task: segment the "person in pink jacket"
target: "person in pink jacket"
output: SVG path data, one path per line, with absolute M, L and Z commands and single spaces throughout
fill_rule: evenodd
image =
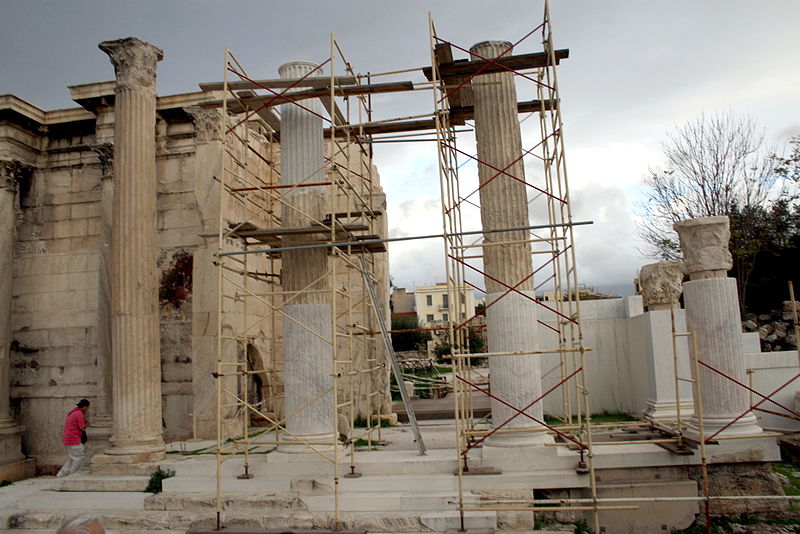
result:
M 84 446 L 81 439 L 82 433 L 90 424 L 85 418 L 85 414 L 88 410 L 90 403 L 87 399 L 82 399 L 77 403 L 77 407 L 72 409 L 66 416 L 63 433 L 63 443 L 67 450 L 69 457 L 67 461 L 57 474 L 57 477 L 64 477 L 80 470 L 85 459 L 85 453 Z

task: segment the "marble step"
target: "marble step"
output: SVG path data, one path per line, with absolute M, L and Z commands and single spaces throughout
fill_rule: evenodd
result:
M 112 476 L 92 475 L 81 473 L 77 473 L 60 479 L 55 479 L 52 488 L 53 491 L 70 492 L 143 492 L 149 483 L 149 477 L 137 476 Z
M 373 451 L 356 453 L 356 471 L 365 474 L 451 474 L 457 469 L 457 460 L 453 450 L 431 450 L 424 457 L 413 451 Z M 274 476 L 334 474 L 333 464 L 316 455 L 302 454 L 286 454 L 274 452 L 267 454 L 250 454 L 248 472 L 255 475 L 270 475 Z M 213 455 L 172 457 L 161 464 L 162 468 L 174 470 L 178 475 L 197 476 L 214 476 L 217 468 L 216 460 Z M 228 458 L 220 465 L 223 475 L 237 476 L 244 473 L 244 459 L 242 455 Z M 340 458 L 340 473 L 350 472 L 350 458 L 342 454 Z
M 500 474 L 468 475 L 463 476 L 464 491 L 490 490 L 578 488 L 590 486 L 587 474 L 579 474 L 573 470 L 551 470 L 553 471 L 519 472 Z M 340 477 L 339 488 L 341 493 L 354 492 L 394 493 L 405 492 L 413 494 L 424 492 L 458 491 L 458 477 L 452 474 L 401 474 L 395 475 L 366 475 L 356 478 Z M 272 476 L 258 474 L 248 479 L 239 479 L 233 476 L 224 476 L 221 481 L 222 492 L 242 492 L 269 493 L 294 491 L 304 494 L 317 494 L 332 493 L 333 475 L 295 476 L 290 475 Z M 165 493 L 199 493 L 216 491 L 216 478 L 209 476 L 177 476 L 163 480 L 162 485 Z
M 214 512 L 146 511 L 103 511 L 91 510 L 95 514 L 100 515 L 107 532 L 145 533 L 168 532 L 184 532 L 190 528 L 212 528 L 217 525 Z M 369 513 L 352 513 L 342 512 L 338 518 L 343 528 L 364 529 L 371 533 L 406 533 L 413 534 L 433 531 L 442 532 L 460 527 L 460 520 L 458 512 L 434 512 L 426 513 L 388 512 L 383 514 Z M 223 513 L 223 525 L 227 527 L 251 528 L 290 529 L 333 528 L 334 514 L 301 512 L 279 515 L 238 511 Z M 68 511 L 31 511 L 19 512 L 6 520 L 4 532 L 54 532 L 64 519 L 78 513 L 91 511 L 85 508 Z M 465 515 L 465 526 L 469 529 L 492 529 L 496 527 L 496 514 L 492 512 L 473 512 Z

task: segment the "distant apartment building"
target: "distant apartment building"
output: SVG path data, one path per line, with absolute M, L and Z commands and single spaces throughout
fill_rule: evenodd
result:
M 391 290 L 390 305 L 392 317 L 405 316 L 415 316 L 415 301 L 413 292 L 407 292 L 406 288 L 400 288 L 396 287 Z
M 434 285 L 417 287 L 414 294 L 416 313 L 421 325 L 426 326 L 437 322 L 460 321 L 466 320 L 474 314 L 475 304 L 474 290 L 464 285 L 455 287 L 448 292 L 447 284 L 442 283 Z

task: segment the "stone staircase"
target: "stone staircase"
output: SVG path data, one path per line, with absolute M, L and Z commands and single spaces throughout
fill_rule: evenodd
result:
M 344 456 L 336 494 L 333 465 L 315 454 L 250 454 L 249 478 L 239 478 L 244 472 L 242 456 L 228 456 L 221 466 L 222 524 L 230 528 L 253 528 L 290 529 L 333 528 L 337 506 L 340 525 L 346 529 L 360 529 L 377 533 L 401 533 L 442 532 L 462 526 L 455 503 L 459 498 L 456 454 L 448 439 L 453 427 L 422 429 L 430 441 L 427 455 L 420 457 L 403 429 L 385 429 L 386 448 L 356 452 L 356 477 L 348 477 L 350 460 Z M 149 477 L 79 474 L 63 479 L 48 477 L 25 480 L 0 490 L 0 532 L 53 532 L 64 518 L 89 510 L 101 516 L 108 532 L 171 533 L 216 526 L 216 457 L 203 451 L 204 444 L 173 444 L 172 449 L 183 454 L 171 454 L 159 467 L 175 471 L 175 476 L 162 480 L 163 492 L 155 495 L 143 492 Z M 464 504 L 479 504 L 482 499 L 531 498 L 533 489 L 563 490 L 565 495 L 580 496 L 589 485 L 589 476 L 576 471 L 578 454 L 563 447 L 542 447 L 528 456 L 513 451 L 500 474 L 474 468 L 462 478 Z M 596 458 L 596 465 L 608 465 L 598 478 L 608 485 L 609 496 L 657 494 L 691 494 L 697 487 L 683 479 L 635 482 L 626 478 L 631 471 L 618 472 L 617 463 L 636 464 L 633 446 L 620 446 L 628 452 L 623 460 L 618 453 Z M 529 512 L 479 510 L 464 513 L 465 528 L 481 530 L 531 531 L 533 514 Z M 673 456 L 653 445 L 637 453 L 646 465 L 657 455 L 661 466 Z M 474 450 L 469 465 L 485 467 L 482 449 Z

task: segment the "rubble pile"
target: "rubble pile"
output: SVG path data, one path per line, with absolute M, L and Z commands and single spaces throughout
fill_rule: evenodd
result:
M 794 322 L 794 315 L 793 310 L 797 310 L 797 314 L 800 318 L 800 301 L 784 301 L 781 310 L 773 310 L 768 314 L 758 314 L 748 313 L 744 314 L 742 325 L 744 332 L 758 332 L 762 352 L 793 350 L 797 349 L 797 339 Z

